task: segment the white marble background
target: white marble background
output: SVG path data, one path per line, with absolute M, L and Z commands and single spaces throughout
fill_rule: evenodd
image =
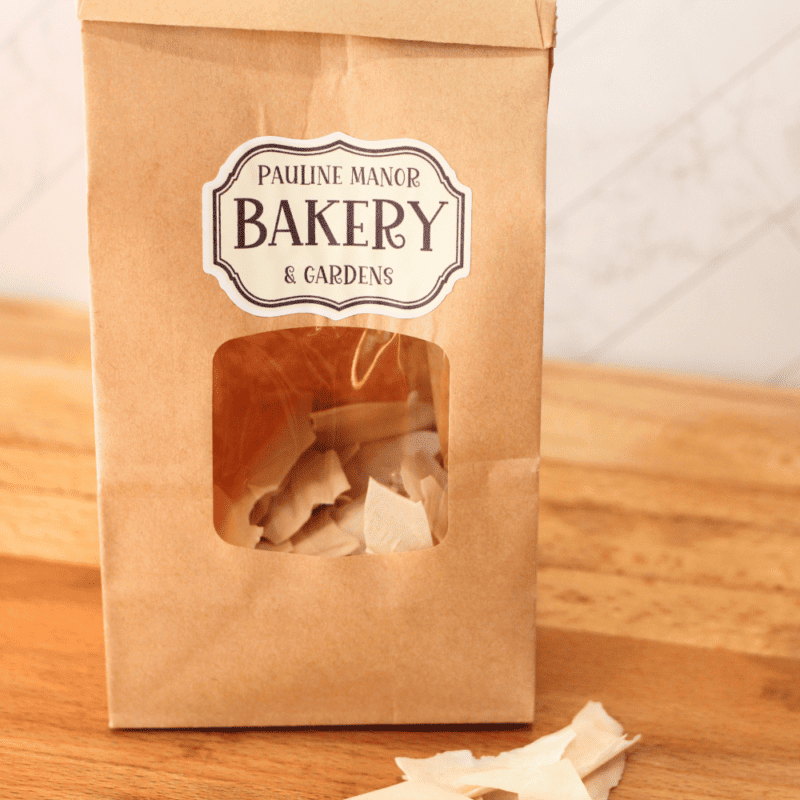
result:
M 785 386 L 800 386 L 800 0 L 560 0 L 557 48 L 552 82 L 548 164 L 548 252 L 545 318 L 546 356 L 697 373 Z M 74 0 L 5 0 L 0 20 L 0 293 L 88 303 L 88 283 L 80 42 Z

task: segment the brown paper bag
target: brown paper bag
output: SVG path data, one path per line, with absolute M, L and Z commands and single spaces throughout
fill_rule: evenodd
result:
M 554 0 L 341 1 L 337 2 L 86 0 L 80 3 L 85 61 L 94 373 L 105 624 L 111 726 L 139 727 L 528 722 L 534 710 L 534 620 L 544 239 L 545 128 L 555 11 Z M 229 398 L 215 382 L 229 342 L 255 343 L 290 330 L 384 330 L 428 345 L 413 348 L 425 369 L 447 476 L 447 533 L 438 545 L 420 551 L 330 558 L 230 545 L 215 529 L 214 471 L 225 445 L 216 433 Z M 217 468 L 234 487 L 248 481 L 245 462 Z M 232 359 L 253 373 L 258 386 L 258 357 Z M 403 371 L 403 392 L 420 378 Z M 279 424 L 268 410 L 263 426 Z M 331 403 L 357 402 L 356 393 Z

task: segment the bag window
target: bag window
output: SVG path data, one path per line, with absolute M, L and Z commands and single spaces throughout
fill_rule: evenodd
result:
M 447 533 L 447 455 L 449 363 L 441 347 L 417 338 L 381 330 L 330 326 L 269 332 L 227 341 L 216 352 L 213 361 L 213 454 L 214 526 L 221 538 L 233 545 L 277 552 L 329 557 L 403 552 L 434 547 Z

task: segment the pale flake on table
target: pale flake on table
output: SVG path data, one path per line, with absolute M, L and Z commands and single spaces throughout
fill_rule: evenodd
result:
M 574 766 L 569 760 L 563 759 L 553 764 L 543 765 L 534 771 L 527 785 L 521 788 L 519 792 L 519 800 L 592 800 Z
M 501 753 L 494 757 L 484 757 L 478 762 L 504 767 L 536 767 L 558 762 L 563 756 L 564 752 L 576 735 L 570 725 L 552 733 L 540 737 L 527 745 Z
M 349 798 L 348 800 L 464 800 L 464 795 L 427 782 L 413 781 L 408 781 Z
M 459 750 L 440 753 L 433 756 L 424 758 L 396 757 L 395 761 L 407 780 L 416 780 L 436 782 L 435 778 L 444 774 L 448 774 L 454 771 L 473 768 L 477 762 L 470 750 Z
M 575 732 L 569 726 L 552 734 L 544 736 L 525 746 L 504 752 L 496 756 L 485 756 L 474 760 L 473 768 L 464 771 L 450 784 L 455 788 L 481 787 L 518 792 L 528 783 L 531 773 L 539 768 L 559 761 L 568 745 L 575 737 Z
M 554 763 L 560 760 L 566 747 L 575 736 L 575 731 L 568 727 L 542 737 L 527 745 L 493 756 L 474 757 L 469 750 L 445 752 L 432 757 L 423 759 L 399 758 L 394 759 L 407 779 L 427 780 L 469 794 L 476 788 L 515 791 L 526 784 L 528 772 L 541 766 Z
M 574 718 L 571 725 L 576 731 L 576 737 L 565 750 L 564 757 L 571 761 L 582 778 L 586 776 L 631 746 L 639 740 L 639 735 L 628 741 L 619 723 L 607 714 L 601 704 L 589 702 Z
M 589 702 L 573 719 L 569 726 L 539 738 L 527 745 L 492 756 L 474 757 L 469 750 L 452 751 L 421 759 L 395 758 L 406 779 L 420 780 L 459 792 L 464 796 L 489 800 L 507 800 L 511 798 L 522 800 L 608 800 L 609 791 L 619 783 L 625 764 L 622 751 L 639 740 L 639 736 L 627 741 L 620 724 L 606 713 L 601 704 Z M 590 772 L 580 772 L 590 768 Z
M 583 781 L 592 800 L 608 800 L 610 791 L 620 782 L 625 766 L 625 753 L 620 753 L 602 766 L 585 777 Z
M 576 731 L 587 727 L 598 728 L 618 737 L 624 735 L 624 728 L 620 723 L 608 714 L 601 703 L 596 701 L 589 701 L 585 705 L 575 716 L 570 724 Z

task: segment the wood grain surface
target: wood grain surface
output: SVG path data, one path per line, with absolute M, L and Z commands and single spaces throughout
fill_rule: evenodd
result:
M 563 726 L 588 697 L 597 697 L 633 732 L 643 733 L 643 743 L 629 755 L 627 771 L 613 798 L 800 798 L 800 669 L 797 661 L 649 642 L 627 637 L 579 633 L 544 627 L 539 634 L 537 723 L 532 726 L 466 726 L 460 727 L 267 729 L 228 731 L 112 731 L 107 728 L 100 586 L 97 568 L 0 556 L 0 669 L 4 726 L 0 768 L 8 795 L 30 798 L 284 798 L 288 800 L 334 800 L 396 782 L 400 774 L 392 761 L 395 755 L 426 756 L 447 749 L 471 748 L 476 755 L 496 754 Z
M 601 700 L 630 732 L 644 735 L 613 798 L 800 798 L 800 393 L 687 378 L 560 363 L 545 364 L 542 443 L 537 720 L 535 726 L 207 731 L 110 731 L 107 727 L 98 554 L 88 318 L 83 309 L 0 299 L 0 667 L 0 798 L 262 798 L 335 800 L 397 781 L 393 755 L 429 755 L 445 749 L 472 748 L 476 754 L 497 753 L 563 726 L 588 698 Z

